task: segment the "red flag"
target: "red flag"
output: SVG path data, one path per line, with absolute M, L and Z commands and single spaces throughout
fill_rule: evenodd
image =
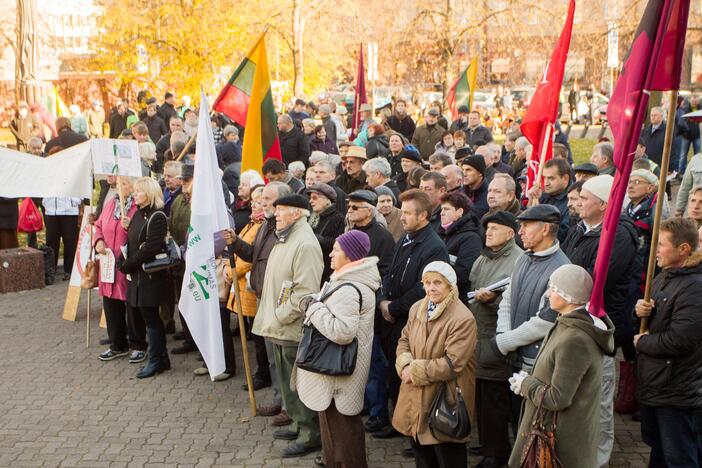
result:
M 552 144 L 555 121 L 557 117 L 559 99 L 571 37 L 575 6 L 575 0 L 570 0 L 567 18 L 559 39 L 529 105 L 520 128 L 523 134 L 532 145 L 533 149 L 528 168 L 527 190 L 532 187 L 538 174 L 540 165 L 552 158 Z
M 360 106 L 367 103 L 366 89 L 365 84 L 365 74 L 363 54 L 363 44 L 361 44 L 359 52 L 359 58 L 357 72 L 354 101 L 354 107 L 352 121 L 352 135 L 357 135 L 357 130 L 360 126 Z
M 665 91 L 679 88 L 681 66 L 690 0 L 649 0 L 608 105 L 607 116 L 614 138 L 614 163 L 616 172 L 604 221 L 593 275 L 594 283 L 590 304 L 590 312 L 601 318 L 605 313 L 603 306 L 603 292 L 622 205 L 633 163 L 634 155 L 648 107 L 649 90 Z

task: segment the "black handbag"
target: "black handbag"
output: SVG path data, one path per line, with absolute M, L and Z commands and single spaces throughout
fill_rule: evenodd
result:
M 171 236 L 168 234 L 165 239 L 164 244 L 163 251 L 155 255 L 154 259 L 142 264 L 142 268 L 145 273 L 150 274 L 169 269 L 178 265 L 182 262 L 182 257 L 180 249 Z M 159 211 L 152 214 L 146 225 L 146 235 L 148 238 L 149 225 L 151 220 L 156 213 L 162 213 L 165 218 L 165 213 Z
M 453 382 L 455 386 L 455 402 L 453 405 L 449 402 L 450 390 L 448 381 L 443 382 L 433 399 L 428 416 L 428 425 L 434 437 L 439 440 L 443 439 L 447 437 L 454 439 L 462 439 L 470 435 L 471 427 L 467 409 L 462 393 L 457 381 L 457 377 L 451 361 L 445 354 L 445 358 L 451 371 Z
M 340 345 L 328 339 L 311 324 L 303 324 L 303 335 L 298 347 L 296 358 L 296 367 L 310 372 L 334 376 L 348 376 L 354 372 L 358 353 L 358 342 L 355 336 L 351 343 L 346 345 Z M 325 294 L 318 301 L 323 302 L 341 287 L 348 286 L 353 287 L 359 295 L 360 306 L 359 314 L 363 307 L 361 291 L 354 285 L 350 283 L 343 283 Z

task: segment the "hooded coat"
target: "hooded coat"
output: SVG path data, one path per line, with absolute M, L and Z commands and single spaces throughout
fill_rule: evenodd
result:
M 366 145 L 366 155 L 369 160 L 376 157 L 387 157 L 390 153 L 388 140 L 386 134 L 382 134 L 371 137 Z
M 445 229 L 442 226 L 439 231 L 439 235 L 446 245 L 449 254 L 450 264 L 455 271 L 458 279 L 457 284 L 460 300 L 467 305 L 467 299 L 466 295 L 471 289 L 470 275 L 473 264 L 480 254 L 482 247 L 482 228 L 478 219 L 474 214 L 469 212 L 457 220 Z
M 428 316 L 428 298 L 422 299 L 414 304 L 410 310 L 408 321 L 398 342 L 395 368 L 399 376 L 407 365 L 412 378 L 413 384 L 402 383 L 396 408 L 393 415 L 392 424 L 399 432 L 416 440 L 422 445 L 432 445 L 448 442 L 466 442 L 471 436 L 458 440 L 448 438 L 436 439 L 428 426 L 427 415 L 436 393 L 444 382 L 452 379 L 452 373 L 444 356 L 448 356 L 457 375 L 456 379 L 464 398 L 471 420 L 474 421 L 475 378 L 474 371 L 474 353 L 477 337 L 475 320 L 472 313 L 457 297 L 458 292 L 455 285 L 445 300 L 436 306 L 432 316 Z M 455 386 L 449 384 L 451 399 L 455 402 Z
M 636 347 L 638 352 L 637 369 L 638 380 L 637 397 L 641 404 L 657 407 L 702 408 L 702 374 L 699 369 L 702 358 L 702 319 L 699 296 L 702 289 L 702 254 L 698 251 L 692 254 L 681 268 L 666 269 L 654 278 L 651 297 L 655 303 L 649 322 L 649 333 L 640 337 Z
M 356 365 L 352 374 L 348 376 L 333 376 L 315 373 L 296 368 L 296 386 L 301 401 L 313 411 L 325 411 L 333 400 L 338 411 L 342 414 L 350 416 L 359 414 L 363 408 L 365 389 L 370 367 L 375 309 L 375 292 L 380 286 L 380 275 L 377 267 L 378 257 L 368 257 L 349 264 L 332 274 L 328 288 L 330 290 L 344 283 L 351 283 L 358 288 L 362 296 L 362 305 L 357 290 L 348 286 L 343 286 L 330 295 L 324 302 L 313 302 L 308 308 L 305 315 L 305 322 L 309 322 L 323 335 L 332 342 L 342 345 L 347 345 L 357 338 L 358 346 Z
M 521 390 L 524 399 L 518 432 L 509 462 L 509 467 L 519 467 L 521 458 L 541 396 L 544 391 L 543 404 L 545 415 L 546 430 L 552 430 L 552 415 L 557 412 L 557 426 L 555 430 L 555 450 L 563 468 L 591 468 L 597 466 L 597 451 L 599 438 L 600 406 L 604 355 L 614 351 L 614 326 L 607 316 L 603 319 L 605 329 L 597 326 L 592 316 L 583 307 L 566 314 L 560 315 L 546 337 L 536 360 L 532 374 L 523 379 Z

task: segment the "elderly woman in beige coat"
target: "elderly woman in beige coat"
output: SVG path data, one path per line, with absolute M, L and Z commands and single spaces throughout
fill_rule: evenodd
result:
M 471 420 L 474 421 L 475 363 L 474 353 L 477 341 L 477 330 L 475 320 L 470 310 L 459 300 L 456 274 L 449 264 L 436 260 L 425 267 L 421 278 L 427 296 L 413 305 L 409 312 L 409 317 L 397 347 L 396 369 L 402 380 L 397 406 L 394 411 L 392 425 L 401 433 L 410 437 L 417 467 L 428 467 L 445 468 L 467 466 L 467 456 L 466 443 L 470 437 L 458 440 L 447 438 L 437 439 L 429 428 L 427 415 L 436 393 L 446 381 L 453 381 L 453 376 L 445 357 L 450 359 L 457 376 L 457 381 L 463 395 Z M 455 398 L 455 390 L 451 387 L 451 395 Z
M 370 247 L 370 240 L 366 232 L 351 230 L 337 238 L 330 256 L 333 273 L 327 286 L 322 292 L 319 300 L 315 300 L 314 296 L 307 296 L 300 301 L 300 310 L 305 310 L 305 322 L 310 323 L 326 338 L 340 345 L 350 344 L 356 337 L 358 344 L 356 367 L 350 376 L 332 376 L 310 372 L 299 368 L 296 372 L 296 386 L 301 401 L 310 409 L 319 412 L 319 418 L 323 452 L 315 461 L 317 466 L 367 468 L 364 431 L 360 415 L 364 402 L 364 392 L 369 373 L 373 335 L 375 304 L 375 292 L 380 286 L 380 277 L 377 266 L 378 257 L 367 257 Z

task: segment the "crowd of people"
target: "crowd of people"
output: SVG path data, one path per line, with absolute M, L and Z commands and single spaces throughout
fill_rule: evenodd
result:
M 243 313 L 255 351 L 254 391 L 272 387 L 273 400 L 257 407 L 258 415 L 272 418 L 273 438 L 292 442 L 280 455 L 293 458 L 320 450 L 317 466 L 366 466 L 365 432 L 378 439 L 407 437 L 406 453 L 421 467 L 466 467 L 469 454 L 482 457 L 479 467 L 521 466 L 536 428 L 552 434 L 556 456 L 565 467 L 607 466 L 614 444 L 614 411 L 628 412 L 641 421 L 642 440 L 651 447 L 650 466 L 687 467 L 702 464 L 699 360 L 702 325 L 694 297 L 702 283 L 698 232 L 702 232 L 702 180 L 697 181 L 700 154 L 691 159 L 673 210 L 656 195 L 662 147 L 656 142 L 662 123 L 660 108 L 651 109 L 651 125 L 643 130 L 619 223 L 604 292 L 605 317 L 597 317 L 588 307 L 599 241 L 615 174 L 613 143 L 603 140 L 595 146 L 589 163 L 574 166 L 566 135 L 559 133 L 543 172 L 543 184 L 527 188 L 526 171 L 532 148 L 515 122 L 499 145 L 479 114 L 463 106 L 453 123 L 435 106 L 417 123 L 408 115 L 408 103 L 398 99 L 390 116 L 378 120 L 369 106 L 361 106 L 360 125 L 353 131 L 344 108 L 298 100 L 277 121 L 283 160 L 267 159 L 261 172 L 241 171 L 243 130 L 216 113 L 211 119 L 225 200 L 233 227 L 215 236 L 226 371 L 213 380 L 228 380 L 237 370 L 230 319 L 232 311 Z M 198 348 L 176 308 L 183 280 L 184 266 L 148 274 L 141 266 L 161 252 L 167 235 L 186 249 L 196 152 L 191 140 L 198 120 L 192 107 L 177 108 L 170 92 L 160 105 L 151 97 L 137 116 L 122 102 L 109 115 L 109 137 L 138 140 L 144 176 L 134 181 L 110 176 L 100 182 L 93 243 L 96 254 L 113 254 L 116 260 L 115 274 L 98 280 L 108 327 L 109 348 L 98 356 L 103 362 L 126 357 L 131 363 L 146 362 L 136 375 L 146 379 L 171 368 L 166 335 L 179 342 L 170 354 L 198 353 Z M 58 235 L 65 243 L 64 269 L 69 276 L 82 199 L 44 198 L 48 243 L 58 251 Z M 355 365 L 338 374 L 300 367 L 301 341 L 311 327 L 334 345 L 325 349 L 354 353 Z M 471 430 L 469 435 L 442 433 L 427 416 L 444 390 L 455 405 L 464 400 Z M 57 120 L 58 136 L 46 143 L 29 138 L 27 151 L 42 157 L 85 140 L 68 119 Z M 650 302 L 643 300 L 655 208 L 662 201 L 665 213 L 656 252 L 657 268 Z M 243 306 L 237 310 L 230 283 L 238 283 Z M 641 318 L 649 320 L 649 331 L 638 332 Z M 204 363 L 194 374 L 209 374 Z

